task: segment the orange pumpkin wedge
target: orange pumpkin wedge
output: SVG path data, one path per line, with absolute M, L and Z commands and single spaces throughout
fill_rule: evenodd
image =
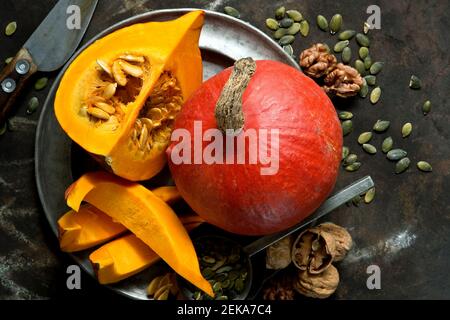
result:
M 183 104 L 202 83 L 202 63 L 198 41 L 204 18 L 204 11 L 193 11 L 175 20 L 163 22 L 152 22 L 136 24 L 118 30 L 98 40 L 78 55 L 65 72 L 56 94 L 54 106 L 57 119 L 63 129 L 69 137 L 103 163 L 108 169 L 117 175 L 132 181 L 146 180 L 157 174 L 166 164 L 165 150 L 169 144 L 173 123 Z
M 159 256 L 176 272 L 194 285 L 208 294 L 214 296 L 211 285 L 201 274 L 197 256 L 192 242 L 186 230 L 175 213 L 168 205 L 149 190 L 139 184 L 126 181 L 105 172 L 86 173 L 67 190 L 67 205 L 77 212 L 83 200 L 109 215 L 115 221 L 123 225 L 153 250 Z

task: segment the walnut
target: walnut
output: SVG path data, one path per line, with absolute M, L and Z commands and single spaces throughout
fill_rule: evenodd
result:
M 287 267 L 291 263 L 292 259 L 291 258 L 292 236 L 288 236 L 270 246 L 266 251 L 266 269 L 283 269 Z
M 357 70 L 349 66 L 339 63 L 334 70 L 327 75 L 324 80 L 325 85 L 323 87 L 326 93 L 339 96 L 344 98 L 349 97 L 356 95 L 359 91 L 363 82 L 362 78 Z
M 284 275 L 279 275 L 269 281 L 268 286 L 265 287 L 263 293 L 263 300 L 293 300 L 295 295 L 294 288 L 294 282 L 297 280 L 296 277 L 291 274 L 282 274 Z
M 303 51 L 300 56 L 300 65 L 305 73 L 310 76 L 315 78 L 319 78 L 326 75 L 334 69 L 337 63 L 336 57 L 333 54 L 329 53 L 327 46 L 318 42 L 311 47 Z
M 330 266 L 333 260 L 336 251 L 335 246 L 335 241 L 332 235 L 317 228 L 310 228 L 301 233 L 296 239 L 292 248 L 292 261 L 296 267 L 303 271 L 307 270 L 310 274 L 318 274 L 322 272 Z
M 334 261 L 337 262 L 343 260 L 345 256 L 352 246 L 352 238 L 348 231 L 344 228 L 335 224 L 327 222 L 327 223 L 320 224 L 317 228 L 323 231 L 332 235 L 335 240 L 335 248 Z
M 299 272 L 297 281 L 294 284 L 294 289 L 301 294 L 308 297 L 317 298 L 323 299 L 328 297 L 334 293 L 339 283 L 339 274 L 336 268 L 331 264 L 325 271 L 319 274 L 311 274 L 307 271 L 301 271 Z

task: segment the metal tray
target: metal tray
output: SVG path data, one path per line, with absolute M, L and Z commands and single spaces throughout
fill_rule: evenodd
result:
M 44 104 L 37 128 L 35 151 L 35 170 L 38 192 L 44 211 L 54 233 L 57 234 L 57 221 L 59 217 L 68 211 L 64 198 L 64 191 L 75 179 L 83 173 L 98 168 L 96 163 L 92 159 L 67 137 L 60 127 L 55 117 L 53 105 L 55 95 L 61 78 L 68 66 L 79 53 L 96 40 L 118 29 L 132 24 L 153 21 L 162 21 L 174 19 L 194 9 L 173 9 L 154 11 L 133 17 L 112 26 L 100 33 L 83 46 L 66 65 L 54 83 Z M 262 32 L 249 24 L 240 20 L 217 12 L 206 11 L 205 21 L 200 40 L 200 47 L 202 52 L 205 80 L 232 64 L 237 59 L 250 56 L 256 59 L 264 59 L 277 60 L 298 68 L 297 63 L 275 42 Z M 162 268 L 166 267 L 163 263 L 159 263 L 136 275 L 115 285 L 109 285 L 111 289 L 131 298 L 140 299 L 147 299 L 145 288 L 154 275 L 160 273 Z M 94 272 L 88 260 L 89 250 L 72 255 L 75 261 L 88 273 L 94 277 Z M 170 183 L 170 175 L 167 169 L 146 185 L 160 185 Z M 220 233 L 217 229 L 207 227 L 203 232 Z M 244 243 L 249 239 L 241 239 Z

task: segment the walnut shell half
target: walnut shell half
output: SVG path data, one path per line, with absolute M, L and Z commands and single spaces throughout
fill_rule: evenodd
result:
M 317 228 L 323 231 L 332 235 L 335 240 L 335 244 L 334 261 L 337 262 L 343 260 L 347 253 L 352 247 L 352 238 L 348 231 L 344 228 L 332 223 L 328 222 L 326 223 L 320 224 Z
M 334 293 L 339 283 L 339 274 L 336 268 L 331 264 L 325 271 L 320 274 L 311 274 L 306 271 L 301 271 L 299 272 L 297 281 L 294 284 L 294 289 L 301 294 L 308 297 L 317 298 L 323 299 L 328 297 Z

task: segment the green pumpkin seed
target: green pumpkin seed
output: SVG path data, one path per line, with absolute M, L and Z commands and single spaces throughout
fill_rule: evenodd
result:
M 238 271 L 234 270 L 233 270 L 229 272 L 229 276 L 228 277 L 230 281 L 234 281 L 235 280 L 239 277 L 240 273 Z
M 309 32 L 310 29 L 309 24 L 307 20 L 304 20 L 300 22 L 300 32 L 303 37 L 304 37 L 308 36 Z
M 409 168 L 410 164 L 410 159 L 406 157 L 404 158 L 403 158 L 396 163 L 395 169 L 395 173 L 398 174 L 399 174 L 405 171 Z
M 214 264 L 216 261 L 216 259 L 212 257 L 208 256 L 204 256 L 203 258 L 202 256 L 202 261 L 208 264 Z
M 216 282 L 213 286 L 213 291 L 216 291 L 214 292 L 221 290 L 222 288 L 222 286 L 220 282 Z
M 426 100 L 422 107 L 422 111 L 424 115 L 428 114 L 431 110 L 431 105 L 432 107 L 431 101 L 427 100 L 427 102 Z
M 367 191 L 364 197 L 364 201 L 367 205 L 368 204 L 372 202 L 375 196 L 375 187 L 373 187 Z
M 206 279 L 210 279 L 214 276 L 215 272 L 210 268 L 207 268 L 203 269 L 201 273 L 202 273 L 202 274 Z
M 363 47 L 370 47 L 370 42 L 369 38 L 365 35 L 361 33 L 357 33 L 356 36 L 356 40 L 359 45 Z
M 328 27 L 328 22 L 326 18 L 322 15 L 318 15 L 317 18 L 317 24 L 322 31 L 327 31 Z
M 381 148 L 382 148 L 382 152 L 385 153 L 389 152 L 392 149 L 393 145 L 393 141 L 392 137 L 389 136 L 383 140 Z
M 378 74 L 382 69 L 384 64 L 383 62 L 375 62 L 371 65 L 370 69 L 370 73 L 373 75 L 374 75 Z
M 342 122 L 341 127 L 342 125 L 343 135 L 345 136 L 352 132 L 353 128 L 353 124 L 351 120 L 346 120 Z
M 340 120 L 349 120 L 353 118 L 353 113 L 346 111 L 343 111 L 339 112 L 338 116 Z
M 373 89 L 370 95 L 370 100 L 372 104 L 376 104 L 379 100 L 381 96 L 381 88 L 379 87 L 377 87 Z
M 240 18 L 240 12 L 236 9 L 230 6 L 225 6 L 224 9 L 224 11 L 226 14 L 236 18 Z
M 231 266 L 224 266 L 220 268 L 215 272 L 219 273 L 221 273 L 230 272 L 233 268 Z
M 344 48 L 348 46 L 349 42 L 348 40 L 343 40 L 345 41 L 340 41 L 336 43 L 334 47 L 334 51 L 337 53 L 342 52 Z
M 376 85 L 376 76 L 372 75 L 368 75 L 363 78 L 366 80 L 366 81 L 368 85 L 372 86 Z
M 287 28 L 288 28 L 293 25 L 294 21 L 292 19 L 288 18 L 283 18 L 279 23 L 280 27 Z
M 384 132 L 388 129 L 390 125 L 390 121 L 384 120 L 376 120 L 378 121 L 374 124 L 373 129 L 374 131 L 379 133 Z
M 5 64 L 9 64 L 14 58 L 15 57 L 9 57 L 5 59 Z
M 289 10 L 287 11 L 286 12 L 287 16 L 296 22 L 299 22 L 303 20 L 303 17 L 301 13 L 297 10 Z
M 17 22 L 15 21 L 9 22 L 5 29 L 5 34 L 6 36 L 10 36 L 14 34 L 16 32 L 17 28 Z
M 362 145 L 367 143 L 368 142 L 372 139 L 372 132 L 364 132 L 360 134 L 357 141 L 358 141 L 358 143 Z
M 345 167 L 354 163 L 358 160 L 358 158 L 356 154 L 350 154 L 344 159 L 343 164 L 344 168 Z
M 237 279 L 235 282 L 235 283 L 234 287 L 237 292 L 240 293 L 244 290 L 244 280 L 242 279 Z
M 228 278 L 228 274 L 226 273 L 220 273 L 216 275 L 215 278 L 216 282 L 220 282 L 224 281 Z
M 348 64 L 350 62 L 352 55 L 350 47 L 345 47 L 342 52 L 342 61 L 346 64 Z
M 360 47 L 359 52 L 359 56 L 363 61 L 368 55 L 369 57 L 369 49 L 366 47 Z
M 37 109 L 39 105 L 39 101 L 37 97 L 32 97 L 29 101 L 28 103 L 27 114 L 33 114 Z
M 342 31 L 338 36 L 338 39 L 341 40 L 349 40 L 353 38 L 356 34 L 356 31 L 354 30 L 344 30 L 346 31 Z
M 228 296 L 222 295 L 218 296 L 217 296 L 216 300 L 228 300 Z
M 368 143 L 362 145 L 363 150 L 372 155 L 377 153 L 377 151 L 376 147 L 370 144 L 366 144 Z
M 227 279 L 221 283 L 221 287 L 224 289 L 226 289 L 230 286 L 231 282 L 229 279 Z
M 284 18 L 285 16 L 286 10 L 284 6 L 280 6 L 282 7 L 277 8 L 275 12 L 275 15 L 276 19 L 280 20 Z
M 226 260 L 227 259 L 223 258 L 222 259 L 216 262 L 216 263 L 210 268 L 214 271 L 221 267 L 225 264 Z
M 370 24 L 367 22 L 365 22 L 363 26 L 363 30 L 364 34 L 365 34 L 367 35 L 370 29 Z
M 421 83 L 421 79 L 414 75 L 412 75 L 410 79 L 409 86 L 412 89 L 416 89 L 416 90 L 420 89 L 422 84 Z
M 283 49 L 288 55 L 293 56 L 293 47 L 290 45 L 285 45 L 287 46 L 283 46 Z
M 283 46 L 285 45 L 292 44 L 294 42 L 295 38 L 294 36 L 290 35 L 286 35 L 284 36 L 279 40 L 279 44 Z
M 401 159 L 407 156 L 407 152 L 405 150 L 399 149 L 392 149 L 387 153 L 387 157 L 389 160 L 396 161 Z
M 369 90 L 369 88 L 365 79 L 363 77 L 363 83 L 360 88 L 359 94 L 361 98 L 366 98 L 368 94 Z
M 372 60 L 369 54 L 364 60 L 364 66 L 366 70 L 369 70 L 372 65 Z
M 288 28 L 287 33 L 287 34 L 292 35 L 296 35 L 301 29 L 301 23 L 296 23 L 298 22 L 294 23 Z
M 342 160 L 344 160 L 349 154 L 349 148 L 347 146 L 343 146 L 342 151 Z
M 39 90 L 38 91 L 43 89 L 47 86 L 48 80 L 48 78 L 44 77 L 39 79 L 38 79 L 35 84 L 34 86 L 35 90 Z
M 408 122 L 409 123 L 405 123 L 402 128 L 401 133 L 402 131 L 402 137 L 404 138 L 408 137 L 411 133 L 413 128 L 412 124 Z
M 333 34 L 337 33 L 341 29 L 342 23 L 343 22 L 342 15 L 338 14 L 336 14 L 331 18 L 330 22 L 329 27 L 330 25 L 330 33 Z
M 5 133 L 7 129 L 7 123 L 5 122 L 2 124 L 0 124 L 0 135 L 1 137 L 4 133 L 5 135 Z
M 365 68 L 364 63 L 362 60 L 358 59 L 355 61 L 355 65 L 354 65 L 356 70 L 358 71 L 360 75 L 364 75 L 366 72 Z
M 280 39 L 287 34 L 287 29 L 283 28 L 280 28 L 274 32 L 274 38 L 278 40 Z
M 194 291 L 193 298 L 195 300 L 201 300 L 202 298 L 202 293 L 198 291 L 196 291 L 195 293 Z
M 432 172 L 432 167 L 428 162 L 424 161 L 420 161 L 418 162 L 417 163 L 417 168 L 422 171 L 427 172 Z
M 272 18 L 268 18 L 265 23 L 266 23 L 267 28 L 272 29 L 270 30 L 276 31 L 279 27 L 279 26 L 278 22 L 274 19 Z
M 349 172 L 353 172 L 357 171 L 361 167 L 361 163 L 359 162 L 355 162 L 345 167 L 345 170 Z

